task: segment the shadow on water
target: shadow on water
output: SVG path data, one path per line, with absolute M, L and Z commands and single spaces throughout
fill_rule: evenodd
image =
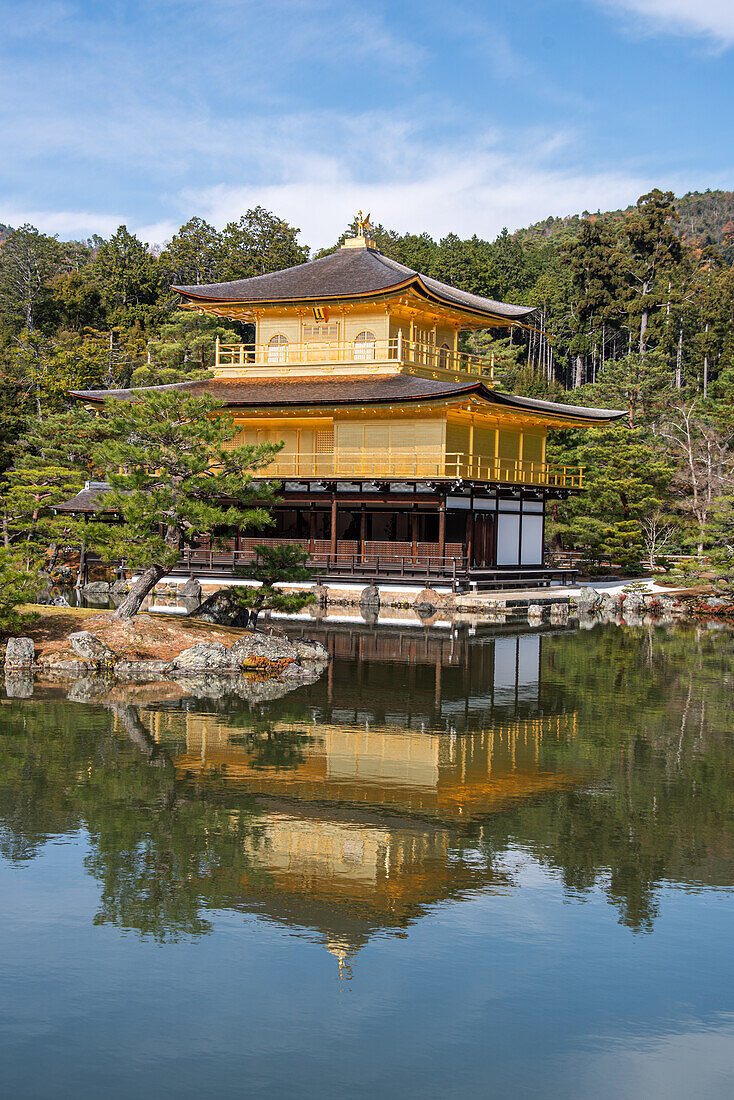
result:
M 520 847 L 560 878 L 570 898 L 602 886 L 622 923 L 639 932 L 653 928 L 665 882 L 696 887 L 733 882 L 731 723 L 728 716 L 734 637 L 728 633 L 599 627 L 589 632 L 431 629 L 306 624 L 301 632 L 326 640 L 334 659 L 321 678 L 278 699 L 221 690 L 199 698 L 183 685 L 145 685 L 135 689 L 100 681 L 91 689 L 10 685 L 0 713 L 0 853 L 11 861 L 31 861 L 50 839 L 85 829 L 91 842 L 85 866 L 101 891 L 95 923 L 117 925 L 162 942 L 206 934 L 213 910 L 240 910 L 316 936 L 334 955 L 345 978 L 356 954 L 376 932 L 400 933 L 442 901 L 514 889 L 517 880 L 506 854 Z

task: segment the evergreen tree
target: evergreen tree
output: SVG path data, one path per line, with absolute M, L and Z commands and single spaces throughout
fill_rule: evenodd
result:
M 230 416 L 223 411 L 222 403 L 209 396 L 187 397 L 173 391 L 140 391 L 131 402 L 107 401 L 104 410 L 106 439 L 93 450 L 94 465 L 105 472 L 114 491 L 105 495 L 105 508 L 119 513 L 119 524 L 89 524 L 89 539 L 110 561 L 124 559 L 128 567 L 141 573 L 114 615 L 119 618 L 133 618 L 153 586 L 176 564 L 182 546 L 192 546 L 201 535 L 215 537 L 220 529 L 235 526 L 261 526 L 271 521 L 268 509 L 274 498 L 275 486 L 269 482 L 253 482 L 253 472 L 265 466 L 280 449 L 278 444 L 231 446 L 237 431 Z
M 27 224 L 10 233 L 0 249 L 0 322 L 12 331 L 24 328 L 33 332 L 47 311 L 52 297 L 49 288 L 50 281 L 60 270 L 63 259 L 62 250 L 57 240 L 42 233 Z
M 91 273 L 96 280 L 113 323 L 131 325 L 136 321 L 144 326 L 156 318 L 158 298 L 158 275 L 156 262 L 142 242 L 123 225 L 119 227 L 115 234 L 101 245 L 92 264 Z
M 629 287 L 629 308 L 630 325 L 637 324 L 639 354 L 644 358 L 647 349 L 649 317 L 665 302 L 671 268 L 680 258 L 682 246 L 673 226 L 678 217 L 672 192 L 665 192 L 655 189 L 639 198 L 635 210 L 627 216 L 621 234 L 621 241 L 627 257 L 626 274 Z
M 300 231 L 258 205 L 250 210 L 237 221 L 228 223 L 221 235 L 220 279 L 225 281 L 256 276 L 304 263 L 308 258 L 308 249 L 297 242 L 297 236 Z
M 308 552 L 298 545 L 280 545 L 270 546 L 262 544 L 255 546 L 256 559 L 252 565 L 236 568 L 236 574 L 256 583 L 251 586 L 233 586 L 226 589 L 226 594 L 240 610 L 249 612 L 249 625 L 256 630 L 258 617 L 264 610 L 295 614 L 316 600 L 314 593 L 301 591 L 295 592 L 275 586 L 284 584 L 308 582 L 312 576 L 311 570 L 307 568 Z

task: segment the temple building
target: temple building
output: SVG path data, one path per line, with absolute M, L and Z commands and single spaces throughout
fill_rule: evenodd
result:
M 175 287 L 185 308 L 255 326 L 254 344 L 217 345 L 212 379 L 164 386 L 191 394 L 209 393 L 222 401 L 239 429 L 233 444 L 283 441 L 282 451 L 259 475 L 283 481 L 281 500 L 275 512 L 275 528 L 263 533 L 247 530 L 229 531 L 225 545 L 182 548 L 181 568 L 188 572 L 223 573 L 250 560 L 257 542 L 295 540 L 308 550 L 314 570 L 328 577 L 403 578 L 477 586 L 555 579 L 543 557 L 546 504 L 583 489 L 582 468 L 552 466 L 545 460 L 548 429 L 600 426 L 625 415 L 621 412 L 580 407 L 516 396 L 496 389 L 492 360 L 460 351 L 460 333 L 527 324 L 532 308 L 505 304 L 450 287 L 390 259 L 377 249 L 368 220 L 359 217 L 359 232 L 331 255 L 282 271 L 220 284 Z M 94 406 L 111 396 L 130 400 L 135 390 L 78 391 L 74 396 Z

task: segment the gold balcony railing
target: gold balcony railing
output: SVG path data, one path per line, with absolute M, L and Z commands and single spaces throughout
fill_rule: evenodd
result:
M 314 341 L 274 344 L 222 344 L 217 339 L 215 361 L 216 368 L 241 368 L 244 374 L 250 368 L 267 369 L 274 374 L 287 374 L 290 369 L 306 365 L 325 366 L 332 364 L 350 364 L 367 370 L 385 363 L 391 363 L 421 368 L 441 374 L 459 373 L 480 376 L 488 382 L 494 381 L 494 359 L 453 350 L 449 347 L 404 339 L 399 335 L 389 340 Z
M 257 470 L 258 475 L 276 478 L 325 478 L 399 480 L 461 480 L 558 488 L 583 488 L 583 468 L 576 466 L 553 466 L 537 461 L 494 458 L 456 453 L 445 454 L 427 451 L 403 452 L 386 452 L 372 454 L 340 452 L 334 454 L 312 453 L 279 453 L 270 463 Z

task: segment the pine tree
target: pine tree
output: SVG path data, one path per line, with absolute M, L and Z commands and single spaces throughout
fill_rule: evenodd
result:
M 114 491 L 105 495 L 105 509 L 116 511 L 121 522 L 113 525 L 100 522 L 89 526 L 89 539 L 108 560 L 125 559 L 127 566 L 141 573 L 114 615 L 119 618 L 134 617 L 147 595 L 178 559 L 181 546 L 192 546 L 203 534 L 215 538 L 219 529 L 235 526 L 261 526 L 272 521 L 268 510 L 274 499 L 275 485 L 269 482 L 253 482 L 253 472 L 265 466 L 280 449 L 278 444 L 231 446 L 237 431 L 230 416 L 223 411 L 222 403 L 209 396 L 187 397 L 173 391 L 141 391 L 129 402 L 107 401 L 103 414 L 107 439 L 93 450 L 94 465 L 105 472 Z
M 284 584 L 308 582 L 312 576 L 311 570 L 305 565 L 309 554 L 299 545 L 279 545 L 271 546 L 260 544 L 255 547 L 256 558 L 253 564 L 235 569 L 236 574 L 256 583 L 251 586 L 232 586 L 226 589 L 226 594 L 240 610 L 249 612 L 249 625 L 255 630 L 260 613 L 266 610 L 295 614 L 316 600 L 314 593 L 301 591 L 295 592 L 275 586 Z

